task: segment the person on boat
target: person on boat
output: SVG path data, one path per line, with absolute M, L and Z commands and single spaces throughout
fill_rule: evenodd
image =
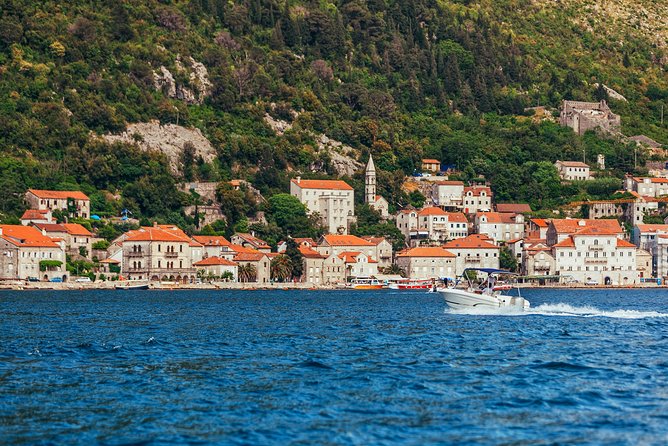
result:
M 496 277 L 492 275 L 489 275 L 487 281 L 487 286 L 483 292 L 483 294 L 489 295 L 493 294 L 494 284 L 495 286 L 496 281 Z

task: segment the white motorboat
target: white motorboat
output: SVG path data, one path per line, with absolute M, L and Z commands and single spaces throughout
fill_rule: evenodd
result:
M 530 303 L 520 295 L 519 288 L 515 287 L 516 292 L 513 291 L 513 286 L 498 283 L 498 277 L 503 275 L 512 276 L 516 274 L 508 271 L 489 268 L 467 268 L 456 282 L 445 288 L 438 289 L 450 308 L 455 310 L 468 309 L 500 309 L 512 311 L 523 311 L 529 309 Z M 472 277 L 477 277 L 478 272 L 487 273 L 487 278 L 477 285 Z

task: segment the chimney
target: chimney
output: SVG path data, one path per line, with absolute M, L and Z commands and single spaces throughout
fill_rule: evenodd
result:
M 157 221 L 154 221 L 153 223 L 153 227 L 156 228 L 158 227 Z
M 299 184 L 300 184 L 301 178 L 302 177 L 298 176 L 294 179 L 296 179 L 296 183 Z

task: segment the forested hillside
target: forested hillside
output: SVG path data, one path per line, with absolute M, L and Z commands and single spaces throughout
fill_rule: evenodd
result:
M 668 105 L 667 57 L 664 2 L 634 1 L 639 15 L 612 20 L 614 11 L 605 15 L 585 1 L 552 2 L 523 0 L 473 1 L 388 0 L 316 2 L 260 0 L 124 1 L 49 1 L 3 0 L 0 9 L 0 211 L 5 222 L 16 218 L 23 210 L 22 197 L 26 188 L 81 189 L 92 197 L 93 212 L 115 216 L 125 207 L 140 216 L 192 226 L 193 221 L 181 213 L 182 206 L 193 202 L 193 196 L 177 191 L 176 184 L 183 181 L 245 179 L 268 197 L 288 190 L 289 179 L 296 175 L 325 176 L 335 174 L 329 152 L 317 149 L 316 135 L 324 134 L 355 149 L 354 156 L 363 163 L 372 152 L 379 170 L 378 187 L 394 208 L 408 204 L 409 198 L 400 188 L 403 176 L 414 172 L 423 156 L 455 165 L 468 180 L 482 174 L 491 182 L 498 200 L 526 200 L 540 209 L 559 204 L 564 196 L 606 194 L 618 187 L 617 181 L 599 182 L 588 191 L 561 185 L 548 166 L 557 159 L 595 159 L 596 154 L 605 153 L 612 177 L 634 170 L 634 151 L 622 141 L 602 139 L 592 134 L 579 137 L 549 120 L 533 119 L 524 108 L 539 105 L 558 107 L 562 99 L 596 100 L 608 96 L 592 84 L 602 82 L 624 95 L 629 102 L 610 100 L 613 110 L 622 116 L 624 135 L 643 134 L 668 144 L 668 127 L 660 122 L 660 108 Z M 216 149 L 214 160 L 205 160 L 184 149 L 178 172 L 171 171 L 165 155 L 141 149 L 128 142 L 111 143 L 96 136 L 123 132 L 128 124 L 153 121 L 199 128 Z M 264 120 L 265 114 L 292 124 L 292 128 L 278 136 Z M 241 214 L 257 210 L 243 201 L 228 212 Z M 360 192 L 363 182 L 362 171 L 348 179 Z

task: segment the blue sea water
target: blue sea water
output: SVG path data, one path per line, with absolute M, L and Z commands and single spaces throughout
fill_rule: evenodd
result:
M 355 445 L 368 444 L 666 444 L 668 440 L 668 292 L 664 290 L 528 290 L 524 293 L 534 309 L 525 315 L 451 314 L 437 293 L 378 291 L 249 291 L 144 291 L 0 292 L 0 443 L 5 444 L 295 444 Z

